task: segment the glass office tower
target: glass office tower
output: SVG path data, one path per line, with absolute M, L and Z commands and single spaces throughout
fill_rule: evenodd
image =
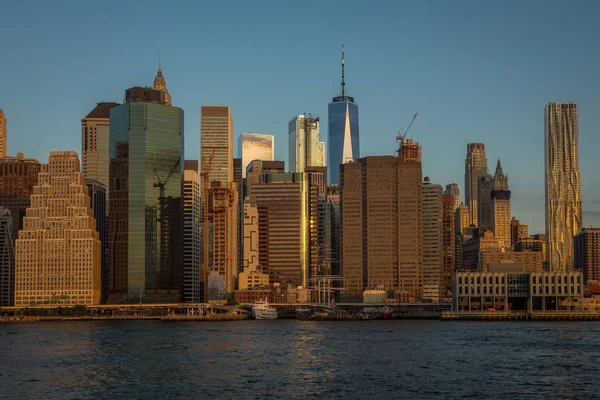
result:
M 339 185 L 340 177 L 340 164 L 351 162 L 360 157 L 359 134 L 359 122 L 358 105 L 354 102 L 354 98 L 346 95 L 345 90 L 344 48 L 342 45 L 342 70 L 341 95 L 333 98 L 328 107 L 328 157 L 327 164 L 329 168 L 329 183 Z
M 149 301 L 180 301 L 183 282 L 182 272 L 184 251 L 183 228 L 184 115 L 182 109 L 166 105 L 164 93 L 153 89 L 134 87 L 126 91 L 126 103 L 110 110 L 110 188 L 111 192 L 109 212 L 110 217 L 109 236 L 111 302 Z

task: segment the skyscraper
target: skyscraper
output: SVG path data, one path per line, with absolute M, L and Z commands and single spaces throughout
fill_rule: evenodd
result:
M 313 118 L 311 114 L 301 114 L 289 120 L 289 166 L 290 172 L 303 172 L 310 167 L 321 167 L 326 166 L 326 160 L 325 143 L 320 141 L 319 129 L 320 125 L 319 118 Z
M 22 229 L 23 225 L 22 222 L 27 209 L 30 205 L 31 195 L 38 180 L 38 175 L 40 171 L 40 164 L 38 160 L 24 157 L 23 153 L 18 153 L 16 157 L 0 157 L 0 205 L 11 210 L 11 215 L 13 219 L 13 223 L 14 237 L 16 238 L 18 230 Z
M 183 280 L 182 276 L 184 247 L 183 232 L 183 160 L 184 148 L 183 109 L 165 105 L 165 93 L 148 88 L 134 87 L 126 91 L 126 102 L 110 110 L 110 214 L 109 239 L 112 301 L 128 301 L 139 302 L 141 295 L 143 301 L 179 301 L 182 293 Z
M 458 184 L 454 183 L 450 183 L 452 184 L 447 184 L 444 193 L 444 195 L 448 195 L 452 196 L 452 203 L 455 211 L 461 204 L 460 196 L 460 192 Z
M 270 277 L 270 281 L 282 284 L 307 287 L 310 278 L 318 268 L 318 211 L 319 187 L 311 175 L 323 175 L 323 173 L 284 173 L 273 169 L 272 173 L 261 173 L 250 187 L 249 196 L 251 203 L 256 204 L 259 217 L 259 263 Z M 254 180 L 254 172 L 249 171 L 248 180 Z
M 233 173 L 233 121 L 230 107 L 225 105 L 203 105 L 201 108 L 201 155 L 202 159 L 209 160 L 212 151 L 214 150 L 214 157 L 210 174 L 210 181 L 219 181 L 223 187 L 228 187 L 234 178 Z
M 200 179 L 197 160 L 185 160 L 184 167 L 184 227 L 183 286 L 183 301 L 188 302 L 199 302 L 203 300 L 200 282 L 201 278 L 200 266 L 201 250 L 200 230 L 201 226 L 200 220 L 201 212 Z
M 578 113 L 577 104 L 556 102 L 547 104 L 545 110 L 545 144 L 546 218 L 546 234 L 548 238 L 548 260 L 551 271 L 570 271 L 573 266 L 573 238 L 582 228 L 582 206 L 580 194 L 580 175 L 578 167 Z
M 2 109 L 0 109 L 0 157 L 6 157 L 7 151 L 7 136 L 6 119 L 4 113 Z
M 478 219 L 477 227 L 480 228 L 492 229 L 493 221 L 493 215 L 492 192 L 493 180 L 492 176 L 487 173 L 483 176 L 480 176 L 478 182 L 477 221 Z
M 237 278 L 238 270 L 237 248 L 238 244 L 238 203 L 237 186 L 235 182 L 231 182 L 229 187 L 222 186 L 219 182 L 213 181 L 209 192 L 210 198 L 210 217 L 212 220 L 212 245 L 209 250 L 209 255 L 211 262 L 209 262 L 209 275 L 216 276 L 216 272 L 224 282 L 224 289 L 228 296 L 232 297 Z M 210 295 L 209 300 L 223 300 L 220 294 L 214 297 Z
M 595 227 L 586 227 L 574 237 L 574 267 L 577 269 L 582 270 L 584 278 L 584 284 L 587 285 L 589 280 L 600 281 L 600 229 Z
M 246 179 L 246 168 L 251 161 L 255 160 L 270 161 L 274 160 L 274 136 L 269 134 L 251 133 L 244 132 L 240 135 L 238 140 L 239 148 L 239 156 L 241 159 L 242 177 Z
M 106 188 L 104 184 L 94 180 L 86 180 L 85 184 L 88 190 L 88 195 L 90 199 L 90 206 L 92 210 L 96 224 L 95 228 L 98 233 L 101 244 L 101 303 L 106 303 L 108 297 L 109 283 L 109 278 L 110 274 L 108 261 L 108 216 L 107 209 Z
M 440 302 L 443 291 L 443 286 L 442 288 L 444 267 L 443 258 L 443 191 L 442 186 L 438 184 L 431 184 L 429 178 L 425 177 L 422 187 L 423 193 L 422 197 L 423 205 L 422 211 L 423 215 L 423 297 L 434 302 Z
M 510 226 L 511 234 L 510 232 L 511 242 L 511 246 L 515 246 L 515 243 L 528 237 L 529 236 L 528 231 L 528 224 L 521 224 L 520 221 L 513 216 L 510 222 Z
M 82 140 L 82 171 L 86 180 L 99 182 L 105 186 L 107 197 L 109 194 L 109 148 L 110 142 L 109 138 L 110 122 L 110 109 L 120 105 L 117 103 L 101 102 L 81 120 Z
M 422 177 L 419 145 L 407 140 L 405 152 L 400 151 L 400 157 L 382 156 L 359 158 L 352 163 L 342 164 L 340 172 L 341 188 L 341 261 L 345 289 L 342 296 L 360 298 L 365 289 L 374 289 L 382 287 L 388 290 L 399 290 L 414 296 L 421 295 L 423 280 L 423 248 Z
M 341 88 L 341 95 L 333 98 L 328 107 L 328 158 L 327 163 L 329 167 L 329 182 L 332 184 L 340 184 L 340 164 L 351 162 L 360 157 L 359 126 L 359 113 L 358 106 L 354 101 L 354 97 L 346 96 L 345 85 L 345 66 L 344 47 L 342 44 L 342 54 L 341 65 L 342 69 Z
M 479 178 L 484 177 L 488 175 L 487 161 L 485 151 L 485 145 L 482 143 L 469 143 L 467 146 L 467 153 L 465 163 L 465 203 L 469 208 L 469 225 L 479 226 L 478 219 Z
M 462 202 L 455 212 L 455 232 L 460 232 L 461 234 L 465 233 L 466 228 L 468 228 L 470 224 L 469 219 L 470 218 L 469 207 L 464 204 Z
M 446 296 L 451 289 L 451 280 L 455 270 L 457 256 L 456 252 L 457 248 L 456 244 L 457 238 L 455 227 L 455 197 L 451 194 L 444 194 L 442 198 L 443 206 L 442 215 L 443 237 L 442 245 L 443 257 L 443 268 L 442 295 Z
M 15 246 L 13 224 L 11 213 L 9 209 L 0 206 L 0 306 L 10 306 L 14 305 L 15 250 Z
M 15 306 L 25 306 L 37 304 L 58 305 L 98 305 L 101 298 L 101 245 L 83 176 L 80 170 L 80 162 L 76 152 L 51 152 L 48 163 L 42 166 L 38 181 L 31 198 L 31 204 L 24 219 L 24 225 L 16 241 L 15 286 Z
M 491 193 L 492 205 L 492 224 L 491 228 L 495 236 L 503 245 L 506 250 L 511 249 L 511 201 L 510 203 L 511 194 L 508 183 L 508 176 L 504 174 L 501 165 L 500 160 L 498 160 L 494 176 L 492 180 L 492 189 Z

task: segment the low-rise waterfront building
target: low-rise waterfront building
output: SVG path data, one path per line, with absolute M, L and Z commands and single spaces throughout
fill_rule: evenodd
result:
M 454 275 L 452 283 L 453 289 L 453 306 L 454 310 L 469 311 L 501 310 L 508 311 L 526 311 L 539 310 L 544 311 L 564 309 L 575 302 L 582 302 L 584 290 L 582 273 L 578 271 L 564 272 L 525 272 L 516 262 L 509 265 L 497 264 L 485 272 L 476 272 L 472 271 L 458 272 Z

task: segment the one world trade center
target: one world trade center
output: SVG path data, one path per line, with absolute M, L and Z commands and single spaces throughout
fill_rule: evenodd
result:
M 328 107 L 328 152 L 329 182 L 335 184 L 339 185 L 340 177 L 340 164 L 351 162 L 360 157 L 359 142 L 359 124 L 358 105 L 354 102 L 354 98 L 346 95 L 345 83 L 344 47 L 342 44 L 342 55 L 341 64 L 342 70 L 341 91 L 341 95 L 333 98 Z

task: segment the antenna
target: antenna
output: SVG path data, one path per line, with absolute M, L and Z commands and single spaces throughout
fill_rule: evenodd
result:
M 342 42 L 342 49 L 341 68 L 342 74 L 341 87 L 341 91 L 342 99 L 344 99 L 345 95 L 345 57 L 344 53 L 345 53 L 344 49 L 344 45 Z

